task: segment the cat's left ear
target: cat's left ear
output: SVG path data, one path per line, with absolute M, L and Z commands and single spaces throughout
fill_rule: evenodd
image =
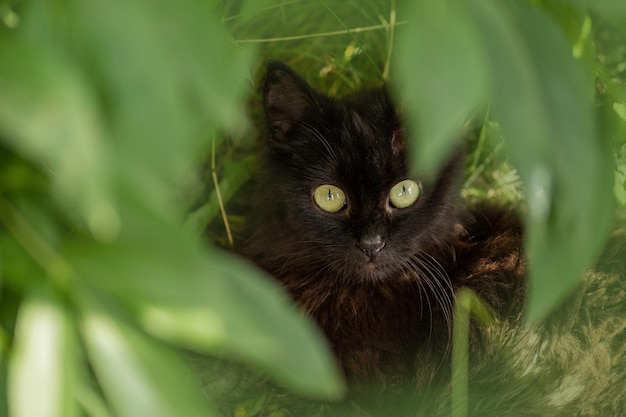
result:
M 274 139 L 280 142 L 285 141 L 293 127 L 307 114 L 315 108 L 315 92 L 304 80 L 287 65 L 277 62 L 272 62 L 268 66 L 264 89 L 264 105 L 266 114 Z

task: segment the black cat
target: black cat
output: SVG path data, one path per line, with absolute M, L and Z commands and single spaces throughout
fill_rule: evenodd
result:
M 288 67 L 279 63 L 271 63 L 268 68 L 264 92 L 264 104 L 271 133 L 263 164 L 250 235 L 241 252 L 276 278 L 324 331 L 351 387 L 385 387 L 410 384 L 425 365 L 425 357 L 434 365 L 441 365 L 449 347 L 452 311 L 456 289 L 468 286 L 486 299 L 502 316 L 511 317 L 519 314 L 525 286 L 522 250 L 522 229 L 516 217 L 508 211 L 484 207 L 468 209 L 458 199 L 458 186 L 464 152 L 456 150 L 432 182 L 413 176 L 407 160 L 409 142 L 401 120 L 385 88 L 362 91 L 340 99 L 333 99 L 311 89 L 306 82 Z
M 626 313 L 621 306 L 625 287 L 613 265 L 610 273 L 590 275 L 584 288 L 566 303 L 562 314 L 553 316 L 540 331 L 519 325 L 526 288 L 522 225 L 512 210 L 485 205 L 469 207 L 458 197 L 464 154 L 461 146 L 453 152 L 432 181 L 415 174 L 407 159 L 412 143 L 386 88 L 364 90 L 337 100 L 316 91 L 284 63 L 269 64 L 264 89 L 264 106 L 270 131 L 256 179 L 257 187 L 252 218 L 239 251 L 277 279 L 325 334 L 350 389 L 345 402 L 329 405 L 280 396 L 292 415 L 451 416 L 450 365 L 452 318 L 457 291 L 468 287 L 488 303 L 496 319 L 488 326 L 471 325 L 468 413 L 475 416 L 600 416 L 626 412 L 622 393 L 614 393 L 624 387 L 626 344 Z M 611 346 L 604 350 L 594 341 L 609 338 Z M 591 316 L 602 323 L 596 333 Z M 590 365 L 602 359 L 602 366 Z

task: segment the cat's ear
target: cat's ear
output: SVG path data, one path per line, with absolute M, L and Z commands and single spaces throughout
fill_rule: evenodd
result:
M 285 141 L 290 131 L 304 116 L 315 108 L 315 93 L 305 81 L 287 65 L 277 62 L 273 62 L 268 65 L 264 89 L 264 105 L 267 118 L 275 140 L 280 142 Z

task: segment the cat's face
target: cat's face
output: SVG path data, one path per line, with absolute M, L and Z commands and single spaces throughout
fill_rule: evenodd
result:
M 263 186 L 265 203 L 271 205 L 281 220 L 281 230 L 277 231 L 277 250 L 293 252 L 285 257 L 295 263 L 301 262 L 317 268 L 321 272 L 352 280 L 385 279 L 403 270 L 416 270 L 416 263 L 428 269 L 433 261 L 420 251 L 447 234 L 454 225 L 453 197 L 458 158 L 454 158 L 431 184 L 409 174 L 406 135 L 396 111 L 384 89 L 366 91 L 337 101 L 314 91 L 291 69 L 281 64 L 270 64 L 266 81 L 264 102 L 271 133 L 268 165 L 272 175 Z

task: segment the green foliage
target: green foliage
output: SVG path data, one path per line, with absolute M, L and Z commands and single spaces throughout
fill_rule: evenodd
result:
M 454 322 L 452 352 L 452 360 L 451 401 L 452 417 L 466 417 L 468 414 L 469 357 L 468 359 L 469 343 L 469 336 L 470 320 L 474 315 L 481 323 L 486 324 L 493 322 L 493 314 L 488 306 L 474 293 L 470 290 L 462 289 L 456 294 L 456 302 L 454 312 Z
M 195 232 L 181 227 L 187 204 L 178 189 L 196 181 L 193 173 L 217 128 L 233 130 L 242 124 L 242 102 L 246 91 L 250 54 L 235 47 L 208 3 L 192 0 L 183 2 L 65 2 L 33 1 L 2 7 L 4 22 L 0 39 L 0 121 L 2 189 L 0 204 L 2 271 L 2 306 L 3 362 L 8 359 L 8 411 L 15 416 L 129 415 L 216 415 L 209 403 L 201 396 L 192 374 L 174 347 L 233 358 L 254 365 L 292 389 L 312 396 L 333 397 L 342 391 L 329 354 L 313 326 L 295 313 L 275 284 L 255 270 L 201 242 Z M 5 27 L 9 11 L 20 18 L 16 27 Z M 91 367 L 99 384 L 92 384 Z
M 186 350 L 237 360 L 269 374 L 278 384 L 310 397 L 335 398 L 342 389 L 330 355 L 313 325 L 295 313 L 276 284 L 255 269 L 198 237 L 209 223 L 221 223 L 220 213 L 253 173 L 253 158 L 249 149 L 253 130 L 246 126 L 244 106 L 264 65 L 260 57 L 287 61 L 317 86 L 338 95 L 388 79 L 408 104 L 410 126 L 415 134 L 415 168 L 428 176 L 471 120 L 482 121 L 482 133 L 471 143 L 465 194 L 468 198 L 526 199 L 528 232 L 527 251 L 531 261 L 528 318 L 535 321 L 560 301 L 598 254 L 610 224 L 613 201 L 626 205 L 626 145 L 624 80 L 626 53 L 623 48 L 626 11 L 623 0 L 530 1 L 461 0 L 399 2 L 307 0 L 279 3 L 267 1 L 25 0 L 0 2 L 0 414 L 55 416 L 218 415 L 210 401 L 202 398 L 180 352 Z M 213 145 L 217 144 L 207 183 L 221 186 L 205 195 L 198 169 Z M 257 415 L 261 405 L 255 402 L 240 415 Z M 190 200 L 202 199 L 185 223 Z M 252 118 L 259 113 L 258 101 L 252 98 Z
M 613 98 L 601 98 L 600 110 L 594 109 L 593 65 L 583 58 L 584 41 L 589 34 L 589 18 L 584 19 L 584 10 L 577 10 L 565 5 L 550 5 L 552 16 L 543 9 L 523 1 L 506 4 L 496 1 L 449 1 L 438 2 L 419 1 L 414 3 L 418 24 L 410 27 L 399 42 L 402 53 L 397 57 L 401 78 L 410 89 L 409 94 L 414 102 L 411 120 L 416 121 L 415 129 L 422 140 L 415 149 L 416 159 L 424 169 L 433 170 L 462 131 L 465 121 L 488 106 L 504 134 L 511 159 L 526 186 L 527 222 L 527 254 L 531 260 L 527 318 L 535 322 L 544 315 L 576 285 L 582 272 L 598 255 L 611 223 L 612 203 L 612 144 L 605 128 L 602 112 L 609 113 Z M 584 32 L 576 45 L 567 37 L 565 13 L 574 13 Z M 607 2 L 596 11 L 608 12 Z

